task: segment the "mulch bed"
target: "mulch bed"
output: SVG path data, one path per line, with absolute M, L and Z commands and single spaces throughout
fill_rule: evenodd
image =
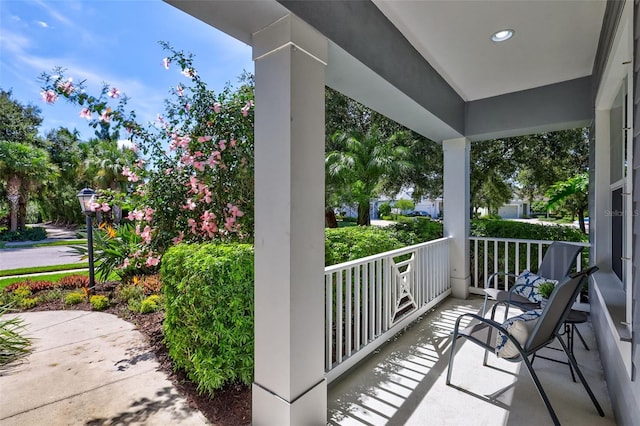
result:
M 190 406 L 199 410 L 213 425 L 226 426 L 242 426 L 251 424 L 251 388 L 240 384 L 229 385 L 215 393 L 213 397 L 199 394 L 195 383 L 188 379 L 185 373 L 181 370 L 175 371 L 167 349 L 163 341 L 163 333 L 162 324 L 165 316 L 163 311 L 147 314 L 139 314 L 130 312 L 125 304 L 118 304 L 110 307 L 102 312 L 110 313 L 134 324 L 138 330 L 146 336 L 149 344 L 159 363 L 161 371 L 165 373 L 173 383 L 178 391 L 186 398 Z M 92 310 L 90 304 L 86 302 L 71 306 L 65 304 L 61 299 L 49 302 L 42 303 L 28 311 L 65 310 Z M 97 287 L 95 294 L 111 295 L 115 288 L 115 283 L 106 283 Z

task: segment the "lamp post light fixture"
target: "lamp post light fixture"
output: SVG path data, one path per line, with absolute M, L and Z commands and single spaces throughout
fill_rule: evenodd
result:
M 88 254 L 89 266 L 89 290 L 92 291 L 95 289 L 94 265 L 93 250 L 92 214 L 96 211 L 91 207 L 95 200 L 95 191 L 89 188 L 83 188 L 77 195 L 82 211 L 86 218 L 86 219 Z

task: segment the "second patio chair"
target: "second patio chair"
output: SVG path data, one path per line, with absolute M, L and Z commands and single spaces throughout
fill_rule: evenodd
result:
M 486 365 L 488 351 L 492 351 L 509 362 L 524 362 L 541 397 L 555 425 L 561 424 L 555 413 L 529 358 L 539 350 L 548 345 L 557 338 L 567 356 L 570 363 L 592 401 L 600 416 L 604 417 L 604 413 L 582 373 L 573 355 L 560 335 L 560 330 L 570 311 L 573 303 L 589 275 L 597 270 L 597 267 L 593 267 L 567 277 L 556 286 L 545 308 L 527 312 L 517 317 L 510 318 L 502 324 L 494 320 L 497 306 L 501 304 L 508 305 L 508 302 L 499 302 L 494 305 L 490 319 L 474 314 L 464 314 L 457 318 L 453 334 L 446 384 L 450 386 L 457 341 L 462 337 L 486 349 L 483 365 Z M 474 319 L 477 323 L 461 330 L 459 325 L 464 317 Z
M 561 242 L 553 242 L 547 249 L 536 274 L 532 274 L 526 271 L 519 275 L 506 272 L 495 272 L 487 279 L 484 291 L 485 297 L 482 313 L 486 313 L 488 300 L 507 301 L 511 304 L 519 307 L 524 311 L 540 308 L 538 297 L 535 292 L 536 284 L 549 280 L 559 282 L 569 275 L 572 267 L 583 247 L 578 245 Z M 501 275 L 516 279 L 515 284 L 508 290 L 498 289 L 498 280 Z

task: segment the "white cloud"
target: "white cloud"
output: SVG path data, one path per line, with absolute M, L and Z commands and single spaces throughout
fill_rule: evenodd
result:
M 35 2 L 46 10 L 52 18 L 65 25 L 71 27 L 75 27 L 74 22 L 59 12 L 53 7 L 49 4 L 41 0 Z
M 30 46 L 31 42 L 28 38 L 20 34 L 15 33 L 8 30 L 3 29 L 0 33 L 0 50 L 5 52 L 16 53 L 21 53 Z
M 49 26 L 47 22 L 41 21 L 35 21 L 37 24 L 43 28 L 49 28 Z

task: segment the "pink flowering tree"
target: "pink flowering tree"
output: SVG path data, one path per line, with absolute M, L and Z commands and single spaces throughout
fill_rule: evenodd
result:
M 123 168 L 122 173 L 130 184 L 126 193 L 121 195 L 128 212 L 128 218 L 137 237 L 134 246 L 121 254 L 118 266 L 123 272 L 139 269 L 156 269 L 161 255 L 170 245 L 183 241 L 253 241 L 254 205 L 253 187 L 254 153 L 253 124 L 253 83 L 251 75 L 243 75 L 239 89 L 228 86 L 218 94 L 210 91 L 195 69 L 192 55 L 177 51 L 166 43 L 161 43 L 169 55 L 158 65 L 168 70 L 177 69 L 182 74 L 165 103 L 164 113 L 159 113 L 155 122 L 140 125 L 134 111 L 127 111 L 127 99 L 123 89 L 105 85 L 97 96 L 86 94 L 85 82 L 75 82 L 59 68 L 41 77 L 44 83 L 42 97 L 45 102 L 54 103 L 62 98 L 78 106 L 78 114 L 89 121 L 91 126 L 119 132 L 130 140 L 131 149 L 138 151 L 139 160 Z M 96 199 L 95 207 L 96 211 L 108 211 L 115 195 L 110 193 Z M 112 234 L 117 239 L 118 232 Z

